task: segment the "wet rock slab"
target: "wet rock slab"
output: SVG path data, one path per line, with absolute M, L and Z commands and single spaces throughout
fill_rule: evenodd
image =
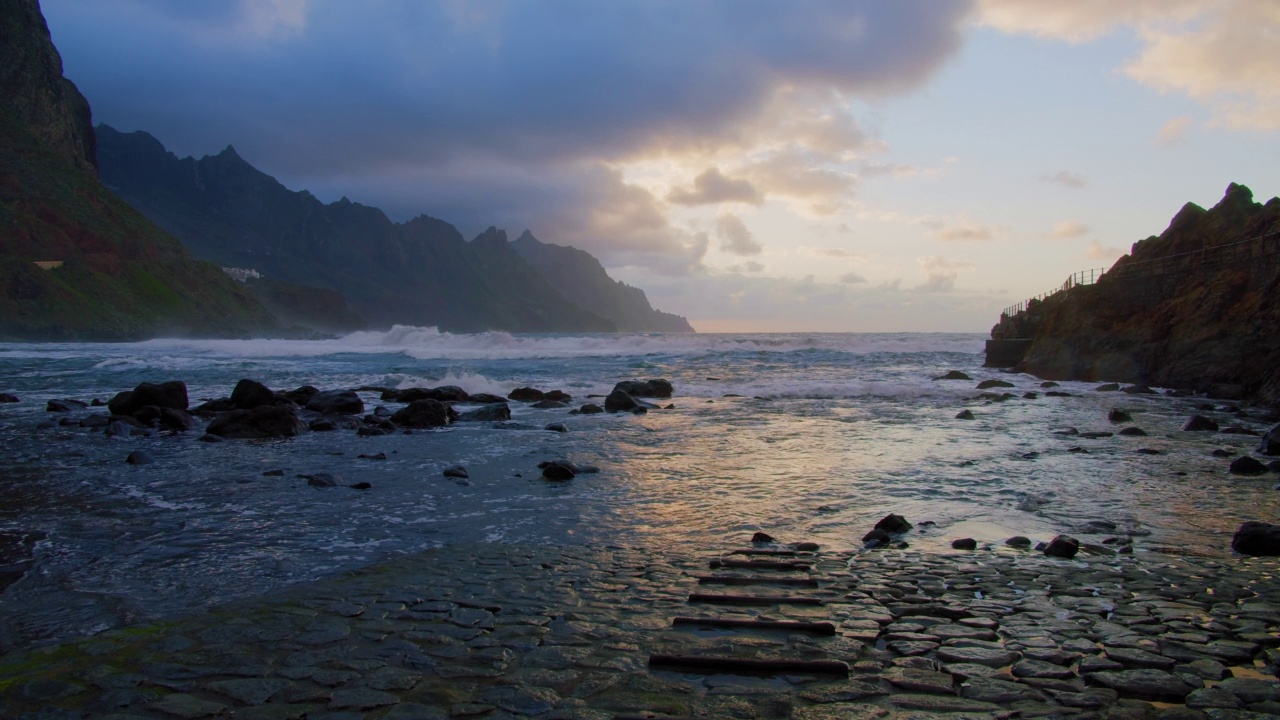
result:
M 1066 717 L 1089 718 L 1265 717 L 1280 709 L 1280 686 L 1273 676 L 1280 654 L 1280 563 L 1270 558 L 1211 560 L 1159 555 L 1064 560 L 1012 551 L 959 555 L 926 555 L 909 551 L 803 552 L 803 569 L 718 568 L 741 579 L 734 592 L 776 595 L 776 587 L 751 585 L 760 576 L 807 578 L 812 586 L 787 589 L 821 604 L 708 607 L 687 602 L 724 548 L 693 553 L 612 547 L 469 545 L 442 549 L 161 625 L 131 628 L 0 660 L 0 718 L 274 718 L 609 718 L 617 715 L 764 718 Z M 696 672 L 648 667 L 652 654 L 765 661 L 790 669 L 772 673 Z M 798 632 L 786 624 L 710 628 L 671 622 L 695 612 L 728 619 L 831 623 L 835 635 Z M 802 670 L 834 663 L 848 670 L 849 678 Z

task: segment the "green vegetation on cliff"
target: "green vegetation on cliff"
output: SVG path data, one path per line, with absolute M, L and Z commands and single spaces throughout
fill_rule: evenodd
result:
M 13 0 L 0 4 L 0 29 L 5 33 L 0 65 L 0 258 L 0 338 L 47 340 L 126 340 L 165 335 L 237 336 L 274 330 L 275 322 L 262 306 L 214 265 L 195 261 L 181 244 L 98 183 L 91 160 L 94 143 L 87 102 L 61 74 L 61 64 L 35 0 Z M 41 268 L 36 262 L 62 263 L 59 267 Z

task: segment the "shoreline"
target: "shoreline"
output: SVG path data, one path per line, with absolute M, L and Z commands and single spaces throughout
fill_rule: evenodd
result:
M 15 717 L 47 707 L 95 717 L 211 717 L 234 711 L 236 718 L 332 717 L 409 718 L 482 717 L 604 718 L 638 714 L 753 718 L 908 717 L 917 712 L 959 713 L 950 717 L 1238 717 L 1220 709 L 1280 712 L 1280 686 L 1273 675 L 1280 639 L 1280 606 L 1265 601 L 1280 596 L 1280 559 L 1142 556 L 1061 560 L 1024 552 L 919 553 L 911 550 L 819 551 L 784 557 L 811 565 L 810 570 L 711 569 L 712 560 L 761 559 L 730 546 L 721 552 L 578 546 L 466 544 L 428 551 L 169 621 L 114 630 L 78 641 L 9 655 L 0 661 L 0 716 Z M 848 678 L 793 672 L 773 675 L 707 674 L 649 667 L 650 657 L 663 655 L 844 663 Z M 833 624 L 831 636 L 794 630 L 701 628 L 672 625 L 683 616 Z M 689 601 L 693 595 L 789 597 L 768 606 Z M 700 583 L 699 577 L 744 577 L 733 585 Z M 785 586 L 778 578 L 813 581 L 811 588 Z

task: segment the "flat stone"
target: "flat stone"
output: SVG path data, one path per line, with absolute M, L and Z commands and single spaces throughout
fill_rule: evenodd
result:
M 1098 672 L 1090 676 L 1090 681 L 1116 690 L 1123 695 L 1144 699 L 1161 701 L 1180 702 L 1191 692 L 1196 689 L 1178 676 L 1165 671 L 1154 669 L 1137 669 L 1131 670 Z
M 1061 666 L 1068 666 L 1072 665 L 1081 658 L 1081 653 L 1069 652 L 1055 648 L 1028 648 L 1023 651 L 1023 656 L 1028 659 L 1041 661 Z
M 245 705 L 255 706 L 264 704 L 273 697 L 293 684 L 289 681 L 280 679 L 239 679 L 210 682 L 207 687 L 213 691 L 231 698 Z
M 1087 656 L 1081 660 L 1078 666 L 1079 672 L 1083 674 L 1105 671 L 1117 670 L 1121 670 L 1124 666 L 1119 663 L 1100 656 Z
M 1215 660 L 1207 658 L 1201 658 L 1188 663 L 1185 667 L 1199 676 L 1208 680 L 1221 680 L 1231 676 L 1230 670 L 1220 663 Z
M 206 701 L 190 695 L 181 693 L 175 693 L 165 697 L 159 701 L 150 705 L 149 709 L 176 717 L 187 719 L 194 719 L 217 716 L 223 714 L 228 708 L 224 705 L 216 702 Z
M 996 678 L 984 677 L 975 677 L 964 681 L 961 685 L 960 693 L 962 697 L 977 700 L 1002 704 L 1006 704 L 1023 700 L 1045 701 L 1045 696 L 1037 690 L 1016 682 Z
M 929 629 L 930 633 L 942 639 L 973 639 L 991 641 L 995 641 L 999 639 L 997 634 L 990 629 L 969 627 L 957 624 L 936 625 Z
M 935 642 L 900 640 L 896 640 L 886 644 L 886 648 L 898 655 L 903 656 L 916 656 L 928 654 L 939 648 L 939 644 Z
M 1250 704 L 1280 700 L 1280 682 L 1273 680 L 1266 680 L 1247 678 L 1232 677 L 1221 682 L 1217 687 L 1232 693 L 1245 703 Z
M 793 720 L 878 720 L 889 714 L 887 710 L 874 706 L 859 704 L 854 704 L 836 706 L 798 707 L 793 710 L 790 716 Z
M 301 720 L 307 717 L 309 713 L 314 713 L 316 706 L 307 704 L 288 704 L 272 703 L 272 704 L 239 709 L 234 713 L 235 720 Z
M 895 667 L 890 669 L 881 675 L 882 678 L 897 687 L 910 691 L 916 692 L 950 694 L 954 693 L 952 676 L 946 673 L 920 669 Z
M 1136 648 L 1118 647 L 1107 646 L 1104 651 L 1107 658 L 1120 663 L 1129 668 L 1147 668 L 1167 670 L 1172 668 L 1178 663 L 1174 660 L 1167 657 Z
M 1008 676 L 999 668 L 970 663 L 950 663 L 943 666 L 943 671 L 948 673 L 960 680 L 964 680 L 974 677 L 996 677 L 1007 678 Z
M 942 662 L 976 664 L 996 668 L 1006 666 L 1018 660 L 1019 654 L 1013 651 L 1000 649 L 976 647 L 963 647 L 945 646 L 938 649 L 937 656 Z
M 800 697 L 808 701 L 821 704 L 850 702 L 868 697 L 878 696 L 887 694 L 886 690 L 878 684 L 856 680 L 850 680 L 839 684 L 804 690 L 800 693 Z
M 521 715 L 537 715 L 550 711 L 560 699 L 559 695 L 550 689 L 527 686 L 512 687 L 501 686 L 488 689 L 478 697 L 481 702 L 488 703 L 509 712 Z
M 368 687 L 378 690 L 398 690 L 403 691 L 413 689 L 423 677 L 419 674 L 397 668 L 383 667 L 365 676 L 364 684 Z
M 1242 706 L 1241 702 L 1233 693 L 1218 687 L 1196 689 L 1185 698 L 1185 703 L 1188 708 L 1198 709 L 1215 708 L 1238 708 Z
M 999 706 L 991 703 L 955 696 L 907 694 L 890 695 L 889 702 L 894 705 L 901 708 L 931 712 L 963 712 L 986 713 L 998 710 Z
M 397 696 L 384 692 L 363 688 L 341 689 L 333 692 L 328 708 L 338 710 L 344 709 L 367 710 L 398 704 L 401 700 Z
M 1076 674 L 1073 670 L 1042 661 L 1024 659 L 1013 665 L 1011 670 L 1014 675 L 1021 678 L 1034 678 L 1067 679 L 1075 678 Z
M 446 720 L 450 717 L 447 712 L 438 707 L 417 703 L 402 703 L 395 706 L 382 716 L 382 720 Z
M 320 684 L 329 687 L 335 687 L 347 683 L 359 675 L 354 672 L 343 670 L 323 669 L 315 672 L 311 675 L 311 679 Z

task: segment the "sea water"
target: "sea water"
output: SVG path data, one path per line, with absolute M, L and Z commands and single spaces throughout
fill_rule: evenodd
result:
M 784 541 L 815 541 L 834 548 L 861 548 L 863 535 L 886 513 L 900 513 L 916 526 L 904 540 L 923 550 L 949 552 L 951 539 L 972 536 L 998 553 L 1011 534 L 1045 541 L 1064 531 L 1106 548 L 1131 539 L 1139 555 L 1157 550 L 1226 556 L 1232 531 L 1245 519 L 1273 520 L 1280 505 L 1270 479 L 1233 477 L 1213 449 L 1247 453 L 1258 441 L 1249 435 L 1179 431 L 1194 411 L 1255 432 L 1268 426 L 1264 411 L 1191 398 L 1097 392 L 1095 383 L 1061 383 L 1069 397 L 1047 397 L 1039 379 L 981 368 L 983 337 L 975 334 L 558 335 L 448 334 L 430 328 L 400 327 L 328 340 L 157 340 L 128 344 L 0 344 L 0 392 L 16 393 L 22 402 L 0 406 L 0 534 L 43 533 L 30 571 L 0 595 L 0 648 L 30 646 L 184 612 L 456 542 L 584 543 L 719 550 L 742 546 L 758 530 Z M 444 429 L 365 438 L 345 429 L 271 441 L 198 442 L 201 432 L 113 438 L 75 423 L 101 407 L 62 415 L 45 411 L 49 399 L 105 400 L 142 382 L 185 381 L 193 402 L 227 396 L 240 378 L 253 378 L 275 389 L 460 386 L 471 393 L 505 394 L 522 386 L 569 392 L 574 407 L 608 393 L 620 379 L 667 378 L 676 394 L 649 414 L 578 415 L 513 402 L 510 423 L 458 423 Z M 542 480 L 537 463 L 557 457 L 601 469 L 560 483 Z M 997 401 L 974 389 L 978 380 L 996 377 L 1013 382 L 1012 399 Z M 1055 430 L 1114 432 L 1126 425 L 1142 426 L 1149 435 L 1084 438 Z M 340 476 L 340 487 L 316 488 L 299 476 L 319 471 Z M 146 450 L 157 462 L 135 466 L 124 463 L 132 450 Z M 1111 407 L 1128 410 L 1134 422 L 1116 425 L 1106 418 Z M 443 477 L 444 467 L 465 465 L 469 480 Z M 950 369 L 968 373 L 972 381 L 933 380 Z M 378 392 L 361 392 L 368 411 L 381 403 Z M 568 433 L 544 429 L 563 422 Z M 955 418 L 966 407 L 974 420 Z

